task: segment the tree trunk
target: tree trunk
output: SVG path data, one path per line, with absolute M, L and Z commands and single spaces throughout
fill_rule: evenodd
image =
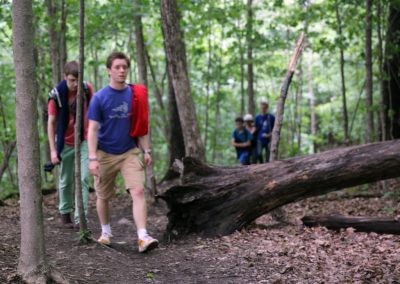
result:
M 167 62 L 168 71 L 175 93 L 185 145 L 185 151 L 187 155 L 201 160 L 205 160 L 205 152 L 203 143 L 201 137 L 199 128 L 193 99 L 191 95 L 190 84 L 187 69 L 185 47 L 182 33 L 179 22 L 180 18 L 177 5 L 176 0 L 161 0 L 161 18 Z
M 90 46 L 91 55 L 94 60 L 93 68 L 92 73 L 93 73 L 93 77 L 94 89 L 97 90 L 99 89 L 99 85 L 100 86 L 98 82 L 99 82 L 98 77 L 99 79 L 99 72 L 98 57 L 97 48 L 95 48 L 92 46 Z
M 52 272 L 47 262 L 45 254 L 41 189 L 39 160 L 40 162 L 39 139 L 37 122 L 38 118 L 36 76 L 34 54 L 34 39 L 33 20 L 32 1 L 21 0 L 12 2 L 13 30 L 13 41 L 14 63 L 16 75 L 16 132 L 18 155 L 18 169 L 20 200 L 20 212 L 21 240 L 18 270 L 24 280 L 28 283 L 45 283 L 52 278 L 56 281 L 62 280 L 57 274 Z
M 366 17 L 365 22 L 366 20 L 365 29 L 365 55 L 366 81 L 365 85 L 366 101 L 366 111 L 367 115 L 366 120 L 366 142 L 370 144 L 373 140 L 374 132 L 373 109 L 373 80 L 372 75 L 373 77 L 372 70 L 372 0 L 366 0 Z
M 387 109 L 385 113 L 388 139 L 395 139 L 400 138 L 400 54 L 399 50 L 400 44 L 400 38 L 398 35 L 400 31 L 400 3 L 392 0 L 390 3 L 388 24 L 385 51 L 385 71 L 384 75 L 385 81 L 385 87 L 384 91 L 385 101 L 384 105 L 387 105 Z
M 303 88 L 303 66 L 301 58 L 299 60 L 299 67 L 298 78 L 299 85 L 295 95 L 295 109 L 294 122 L 295 129 L 294 133 L 295 133 L 297 137 L 296 138 L 298 153 L 301 153 L 302 136 L 302 120 L 301 103 L 303 95 L 302 86 Z
M 310 55 L 309 70 L 308 87 L 309 91 L 310 109 L 310 127 L 312 139 L 312 146 L 311 153 L 316 153 L 317 148 L 316 146 L 317 124 L 317 120 L 315 108 L 315 97 L 313 85 L 313 75 L 312 70 L 313 62 L 313 58 L 312 54 Z
M 281 129 L 283 124 L 283 120 L 284 108 L 287 95 L 288 91 L 295 69 L 298 60 L 301 54 L 303 48 L 304 38 L 304 33 L 301 33 L 296 45 L 294 52 L 290 60 L 288 70 L 285 77 L 282 85 L 281 90 L 280 96 L 277 105 L 277 109 L 276 113 L 275 124 L 272 133 L 271 146 L 270 150 L 271 154 L 270 157 L 270 161 L 278 160 L 278 151 L 280 136 Z
M 212 73 L 211 75 L 212 67 L 212 43 L 211 39 L 212 35 L 212 23 L 211 19 L 208 19 L 208 33 L 207 40 L 208 46 L 207 59 L 207 63 L 206 84 L 206 100 L 205 113 L 204 134 L 204 147 L 207 152 L 208 140 L 209 119 L 210 99 L 210 89 L 211 81 Z
M 226 235 L 242 228 L 264 214 L 285 204 L 344 188 L 400 176 L 400 154 L 400 140 L 394 140 L 385 142 L 332 150 L 322 153 L 263 164 L 244 167 L 215 167 L 202 164 L 190 158 L 184 159 L 184 165 L 182 173 L 181 184 L 170 188 L 160 197 L 167 202 L 169 208 L 167 233 L 173 236 L 179 236 L 191 233 L 199 233 L 208 236 Z
M 339 215 L 327 215 L 323 216 L 305 216 L 301 219 L 304 225 L 310 227 L 323 226 L 329 229 L 339 231 L 340 229 L 353 228 L 357 231 L 362 232 L 372 232 L 384 234 L 400 234 L 400 222 L 394 218 L 382 217 L 366 217 L 356 216 L 358 217 Z
M 376 4 L 377 31 L 378 39 L 378 55 L 379 73 L 380 99 L 379 111 L 380 127 L 380 140 L 383 141 L 387 140 L 387 132 L 386 119 L 386 115 L 385 115 L 387 107 L 385 104 L 385 96 L 384 92 L 385 88 L 384 71 L 384 54 L 383 50 L 382 27 L 382 17 L 381 4 L 381 0 L 378 0 Z
M 253 59 L 253 6 L 252 8 L 253 0 L 247 0 L 247 27 L 246 31 L 247 51 L 247 78 L 248 84 L 247 88 L 248 100 L 248 113 L 253 114 L 255 113 L 255 109 L 254 86 L 254 82 Z
M 146 61 L 145 46 L 143 32 L 142 22 L 142 18 L 141 14 L 142 12 L 140 0 L 133 0 L 134 10 L 134 20 L 135 34 L 136 56 L 138 74 L 139 79 L 139 83 L 148 86 L 147 77 L 147 68 Z
M 240 100 L 240 114 L 243 115 L 245 114 L 245 97 L 244 78 L 244 73 L 245 75 L 244 68 L 244 63 L 245 65 L 243 50 L 241 39 L 238 39 L 240 48 L 240 95 L 241 93 Z
M 222 71 L 222 65 L 221 67 L 222 61 L 222 51 L 221 51 L 218 57 L 218 62 L 216 67 L 218 76 L 217 74 L 216 82 L 217 86 L 216 87 L 216 99 L 215 106 L 214 129 L 214 133 L 212 143 L 212 162 L 215 163 L 221 163 L 222 157 L 222 156 L 219 145 L 220 139 L 219 141 L 218 131 L 221 125 L 221 84 L 220 75 Z M 224 38 L 223 36 L 220 38 Z
M 345 63 L 344 56 L 344 46 L 343 39 L 342 26 L 341 17 L 339 9 L 339 5 L 337 1 L 335 3 L 336 15 L 338 30 L 337 32 L 340 39 L 339 47 L 340 51 L 340 67 L 341 85 L 342 101 L 343 121 L 344 139 L 346 144 L 349 143 L 349 137 L 348 116 L 347 107 L 346 92 L 344 67 Z
M 67 44 L 66 40 L 67 26 L 67 17 L 66 0 L 61 0 L 61 20 L 59 40 L 60 49 L 59 53 L 59 57 L 60 63 L 59 61 L 60 75 L 60 80 L 63 76 L 63 69 L 66 63 L 67 59 Z
M 169 152 L 169 168 L 163 180 L 170 180 L 179 177 L 179 174 L 172 170 L 172 167 L 176 159 L 182 159 L 185 155 L 185 147 L 183 134 L 181 124 L 179 118 L 178 108 L 175 94 L 171 79 L 168 72 L 168 90 L 169 98 L 168 109 L 169 121 L 170 129 L 168 138 Z
M 142 21 L 141 14 L 141 5 L 140 0 L 134 0 L 133 3 L 135 11 L 134 16 L 135 35 L 136 53 L 136 64 L 138 68 L 139 82 L 147 87 L 148 85 L 147 73 L 146 54 L 146 50 L 144 41 Z M 153 164 L 146 166 L 146 184 L 149 188 L 151 193 L 151 198 L 153 199 L 157 192 L 156 185 L 156 180 L 155 178 Z M 151 130 L 149 132 L 150 140 L 151 142 L 151 134 Z
M 147 50 L 148 49 L 145 49 L 146 53 L 146 58 L 148 66 L 149 67 L 154 89 L 156 99 L 159 106 L 161 115 L 162 117 L 164 133 L 165 137 L 169 137 L 170 127 L 168 121 L 168 119 L 166 113 L 166 109 L 164 105 L 163 98 L 163 92 L 160 88 L 156 78 L 156 73 L 155 75 L 154 69 L 152 65 L 151 58 Z M 179 115 L 176 120 L 179 121 Z
M 84 54 L 84 27 L 85 7 L 84 0 L 80 0 L 79 19 L 79 65 L 78 88 L 76 103 L 76 113 L 74 129 L 74 139 L 75 137 L 74 146 L 75 153 L 74 160 L 75 182 L 75 195 L 78 213 L 79 213 L 79 222 L 80 232 L 87 232 L 87 223 L 85 214 L 84 210 L 84 206 L 82 194 L 81 171 L 81 142 L 83 137 L 81 137 L 82 119 L 83 102 L 84 92 L 83 88 L 84 66 L 85 57 Z
M 1 182 L 4 172 L 8 169 L 9 165 L 9 162 L 13 152 L 16 145 L 16 141 L 12 141 L 7 144 L 4 144 L 3 147 L 3 159 L 2 163 L 0 167 L 0 182 Z
M 50 43 L 51 58 L 52 66 L 52 81 L 53 85 L 57 85 L 61 78 L 62 72 L 60 68 L 60 45 L 59 30 L 56 29 L 58 21 L 58 15 L 57 11 L 58 1 L 46 0 L 47 11 L 47 15 L 49 19 L 48 28 L 49 37 Z

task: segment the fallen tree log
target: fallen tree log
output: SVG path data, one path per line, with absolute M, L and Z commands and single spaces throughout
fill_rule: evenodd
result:
M 375 217 L 355 216 L 333 215 L 326 215 L 322 216 L 306 216 L 301 219 L 304 225 L 309 227 L 322 226 L 332 230 L 338 230 L 343 229 L 351 227 L 360 232 L 373 232 L 383 234 L 400 234 L 400 222 L 394 218 L 384 217 Z
M 384 142 L 359 146 L 337 149 L 313 155 L 288 159 L 265 164 L 231 167 L 216 167 L 203 164 L 191 158 L 184 158 L 180 185 L 171 187 L 159 196 L 166 202 L 169 207 L 167 233 L 171 238 L 191 233 L 197 233 L 209 236 L 226 235 L 244 227 L 260 216 L 276 208 L 289 203 L 344 188 L 400 176 L 400 140 L 393 140 Z

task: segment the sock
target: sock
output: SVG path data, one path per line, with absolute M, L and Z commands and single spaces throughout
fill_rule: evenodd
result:
M 112 236 L 110 224 L 107 224 L 103 225 L 102 223 L 101 227 L 102 229 L 102 233 L 106 234 L 110 236 Z
M 140 229 L 137 230 L 138 238 L 141 239 L 145 238 L 148 234 L 147 230 L 144 228 Z

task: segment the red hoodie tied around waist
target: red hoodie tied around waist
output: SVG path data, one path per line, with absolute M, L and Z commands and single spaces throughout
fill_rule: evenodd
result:
M 130 132 L 130 136 L 135 137 L 135 138 L 147 135 L 149 131 L 149 114 L 148 97 L 148 93 L 147 88 L 143 85 L 137 84 L 131 85 L 130 83 L 130 87 L 132 91 L 132 122 Z

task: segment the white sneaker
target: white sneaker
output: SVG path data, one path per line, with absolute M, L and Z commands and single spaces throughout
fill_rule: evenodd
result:
M 147 236 L 143 238 L 138 240 L 138 244 L 139 252 L 142 253 L 149 251 L 153 249 L 157 248 L 159 243 L 157 239 L 152 238 L 151 236 L 147 235 Z
M 113 236 L 106 233 L 102 233 L 102 234 L 98 240 L 99 243 L 105 245 L 110 245 L 111 243 L 111 237 L 113 237 Z

